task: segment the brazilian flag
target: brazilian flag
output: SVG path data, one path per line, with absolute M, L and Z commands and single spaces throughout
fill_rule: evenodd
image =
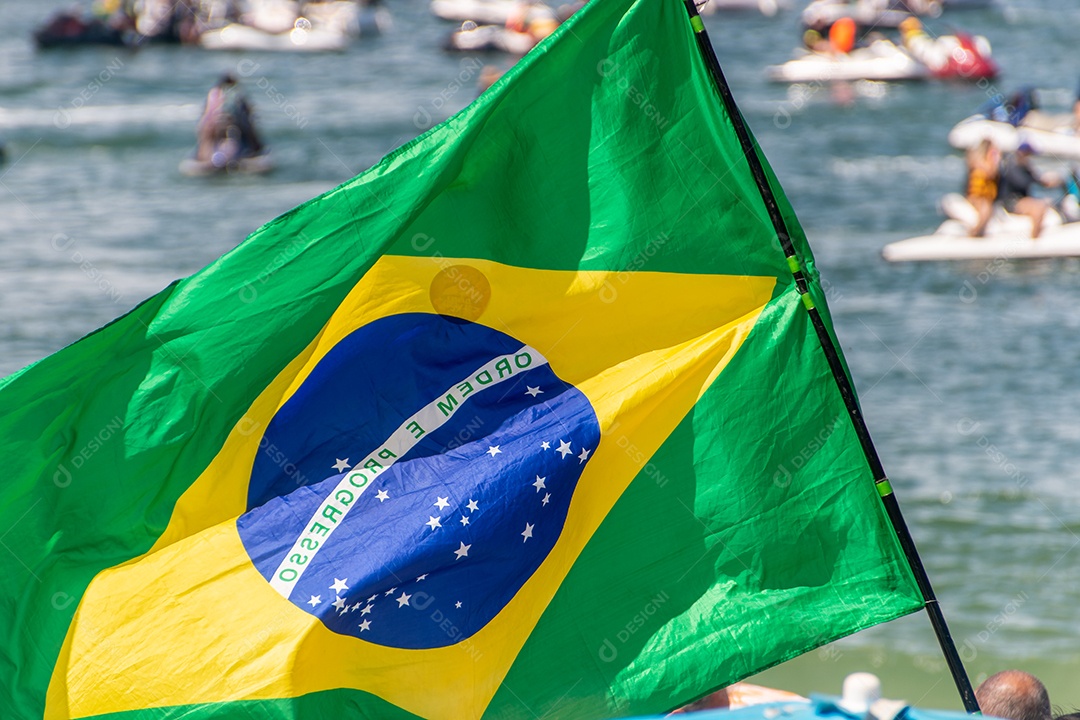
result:
M 0 493 L 0 695 L 4 718 L 591 718 L 663 711 L 839 637 L 923 606 L 738 139 L 709 75 L 682 0 L 594 0 L 466 110 L 390 154 L 370 171 L 272 221 L 212 265 L 147 300 L 127 315 L 0 383 L 0 439 L 5 467 Z M 825 307 L 812 256 L 781 191 L 769 174 L 818 307 Z

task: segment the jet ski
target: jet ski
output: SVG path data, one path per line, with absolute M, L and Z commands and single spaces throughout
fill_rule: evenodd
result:
M 991 57 L 991 48 L 988 40 L 981 36 L 975 37 L 959 31 L 952 35 L 930 36 L 916 17 L 910 17 L 902 22 L 900 26 L 904 48 L 915 58 L 928 67 L 935 78 L 954 80 L 976 81 L 992 79 L 997 76 L 999 69 Z

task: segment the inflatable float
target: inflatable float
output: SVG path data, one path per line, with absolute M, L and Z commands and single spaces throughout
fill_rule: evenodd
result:
M 1029 143 L 1037 154 L 1067 160 L 1080 160 L 1080 137 L 1075 134 L 1072 115 L 1051 115 L 1033 112 L 1028 114 L 1018 127 L 1008 122 L 992 120 L 981 114 L 968 117 L 952 128 L 948 135 L 948 141 L 952 147 L 963 150 L 976 146 L 984 139 L 989 139 L 1001 150 L 1007 152 L 1015 151 L 1023 141 Z
M 916 237 L 888 244 L 882 250 L 883 258 L 891 262 L 967 260 L 988 260 L 1080 256 L 1080 222 L 1065 222 L 1060 214 L 1052 211 L 1047 213 L 1040 238 L 1031 239 L 1031 219 L 1025 216 L 1010 214 L 1000 207 L 996 208 L 983 237 L 970 237 L 969 229 L 977 219 L 976 210 L 959 194 L 949 194 L 942 201 L 942 208 L 949 217 L 930 235 Z

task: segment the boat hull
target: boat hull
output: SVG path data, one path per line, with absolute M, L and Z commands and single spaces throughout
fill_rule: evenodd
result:
M 942 198 L 941 208 L 949 217 L 933 234 L 907 239 L 886 245 L 882 251 L 883 257 L 890 262 L 997 259 L 1007 260 L 1012 259 L 1080 256 L 1080 222 L 1064 223 L 1058 212 L 1049 212 L 1044 220 L 1044 227 L 1039 239 L 1030 239 L 1031 221 L 1029 217 L 1007 213 L 999 206 L 987 226 L 985 237 L 971 238 L 968 231 L 977 221 L 977 212 L 963 196 L 953 193 Z
M 983 238 L 937 234 L 912 238 L 886 245 L 881 252 L 885 260 L 892 262 L 970 260 L 994 260 L 1027 259 L 1057 257 L 1080 257 L 1080 224 L 1072 223 L 1055 230 L 1048 230 L 1039 238 L 1034 240 L 1024 234 L 988 236 Z

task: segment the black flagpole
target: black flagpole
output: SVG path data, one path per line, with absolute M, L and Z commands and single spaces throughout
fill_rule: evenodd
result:
M 694 0 L 683 0 L 701 53 L 738 138 L 782 249 L 792 270 L 797 289 L 807 310 L 859 440 L 889 518 L 922 594 L 926 610 L 967 713 L 979 714 L 980 710 L 972 687 L 922 562 L 870 436 L 850 382 L 833 341 L 809 292 L 808 282 L 750 135 L 724 76 Z

